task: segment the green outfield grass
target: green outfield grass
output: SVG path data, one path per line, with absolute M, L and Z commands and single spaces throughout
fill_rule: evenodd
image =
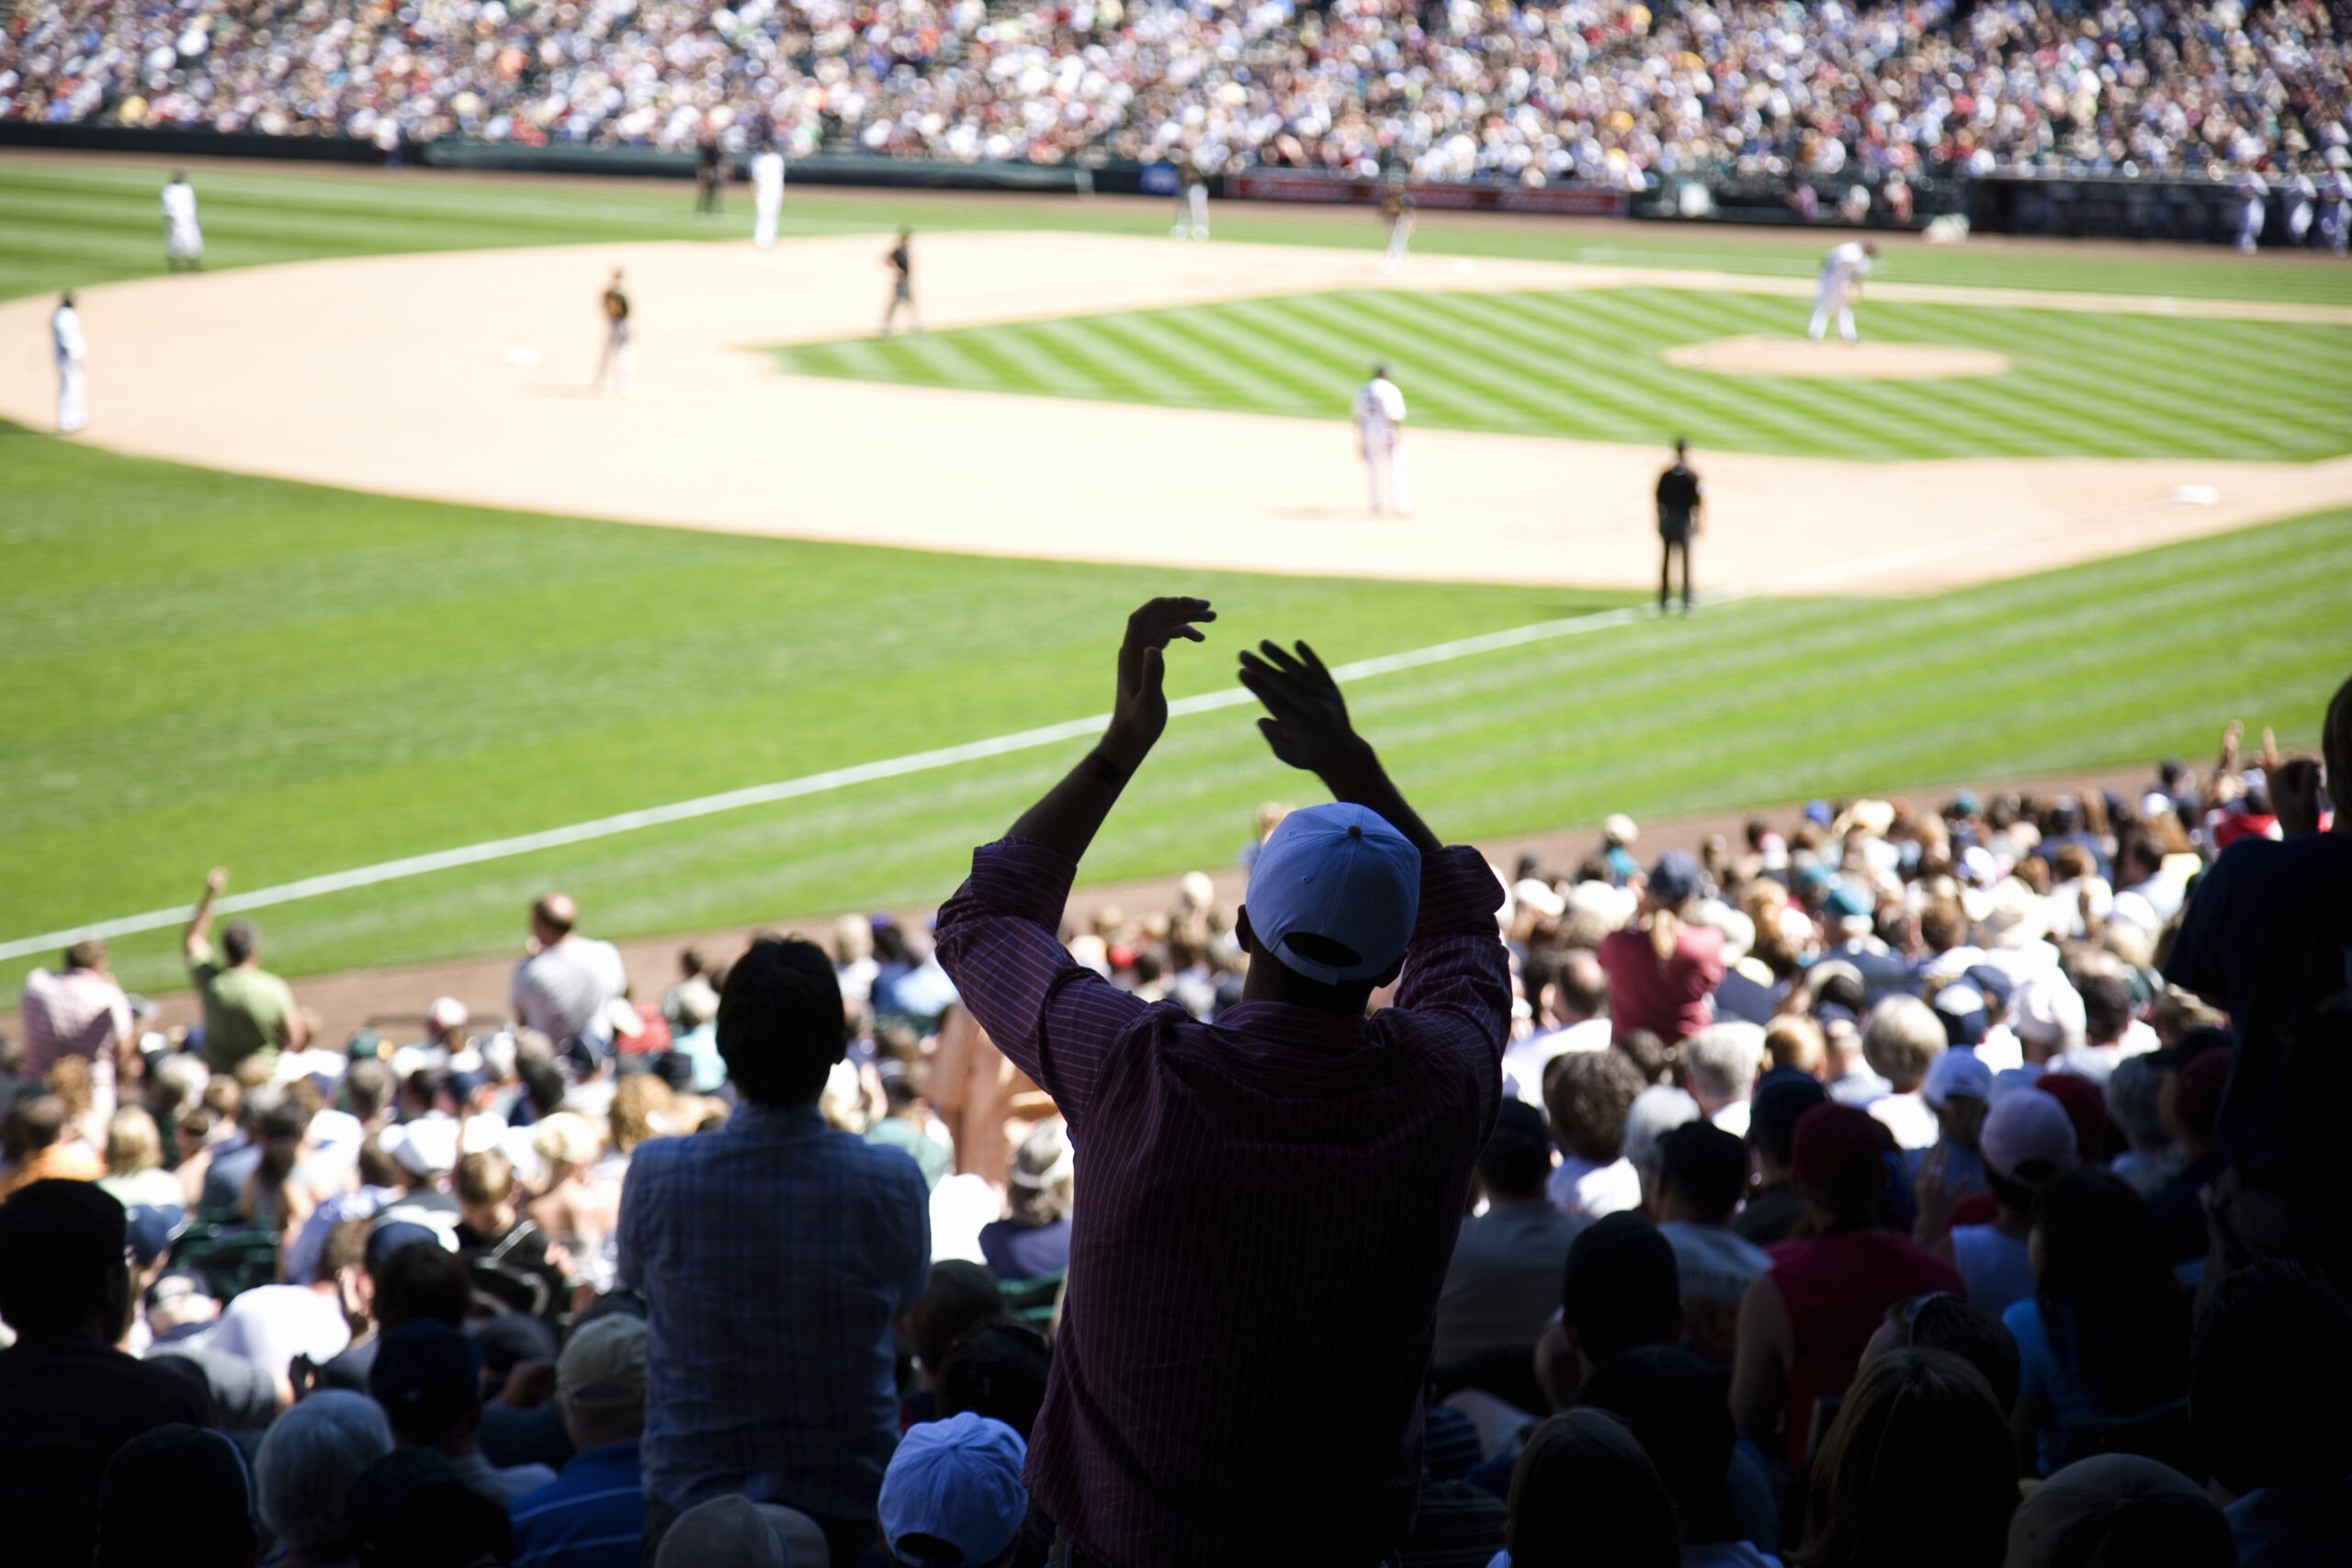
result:
M 1237 646 L 1261 634 L 1306 635 L 1336 661 L 1596 609 L 1623 596 L 1544 589 L 1366 583 L 986 559 L 640 528 L 368 497 L 142 461 L 0 428 L 0 940 L 184 901 L 215 862 L 246 888 L 1098 713 L 1124 611 L 1149 592 L 1205 592 L 1226 612 L 1209 645 L 1170 657 L 1177 693 L 1225 689 Z M 2339 513 L 1928 600 L 1755 601 L 1369 680 L 1351 701 L 1414 799 L 1448 835 L 1497 835 L 1598 818 L 2126 762 L 2204 749 L 2229 716 L 2307 742 L 2344 664 L 2343 605 L 2352 599 L 2352 513 Z M 1078 742 L 268 910 L 273 961 L 293 974 L 511 949 L 526 899 L 558 882 L 580 897 L 601 934 L 647 934 L 944 896 L 973 842 L 997 832 L 1084 747 Z M 1240 708 L 1179 719 L 1086 868 L 1098 880 L 1227 863 L 1263 798 L 1313 798 L 1314 785 L 1275 764 Z M 171 983 L 170 932 L 116 944 L 131 984 Z M 0 965 L 9 987 L 31 959 Z
M 1679 432 L 1702 446 L 1869 460 L 1986 456 L 2191 456 L 2305 460 L 2352 450 L 2352 381 L 2308 374 L 2314 364 L 2352 364 L 2352 328 L 1867 302 L 1860 310 L 1871 337 L 1989 348 L 2010 357 L 2010 370 L 1986 378 L 1900 383 L 1736 377 L 1672 367 L 1660 357 L 1668 347 L 1737 334 L 1801 335 L 1810 309 L 1806 299 L 1624 289 L 1560 294 L 1442 294 L 1351 291 L 798 345 L 775 351 L 784 367 L 804 374 L 1337 420 L 1372 360 L 1386 361 L 1416 422 L 1442 427 L 1657 445 Z
M 695 220 L 686 180 L 591 180 L 256 164 L 197 172 L 209 266 L 238 266 L 338 255 L 599 242 L 747 237 L 751 230 L 748 193 L 738 187 L 721 220 Z M 0 297 L 92 285 L 163 271 L 157 194 L 170 160 L 142 165 L 17 154 L 0 156 Z M 1882 259 L 1881 276 L 1915 281 L 2128 293 L 2352 303 L 2352 268 L 2313 255 L 2239 257 L 2222 249 L 2008 246 L 1995 242 L 1952 248 L 1896 247 Z M 1428 212 L 1415 233 L 1423 255 L 1497 256 L 1652 266 L 1709 267 L 1774 276 L 1810 276 L 1836 233 L 1778 229 L 1452 217 Z M 834 190 L 792 186 L 782 223 L 786 236 L 884 231 L 902 222 L 925 230 L 998 229 L 1069 230 L 1164 238 L 1168 213 L 1157 201 Z M 1383 241 L 1376 220 L 1367 212 L 1219 202 L 1214 213 L 1220 239 L 1375 250 Z

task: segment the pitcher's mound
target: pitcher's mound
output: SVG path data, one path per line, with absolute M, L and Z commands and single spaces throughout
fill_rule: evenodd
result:
M 2001 354 L 1981 349 L 1927 344 L 1866 341 L 1860 344 L 1766 336 L 1737 336 L 1669 348 L 1664 355 L 1666 362 L 1676 367 L 1722 374 L 1779 378 L 1917 380 L 1991 376 L 2007 370 L 2010 362 Z

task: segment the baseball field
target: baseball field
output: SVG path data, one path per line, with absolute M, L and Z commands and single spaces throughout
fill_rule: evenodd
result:
M 605 936 L 653 935 L 944 897 L 967 856 L 1082 750 L 1124 614 L 1150 592 L 1202 592 L 1221 611 L 1210 645 L 1170 657 L 1171 690 L 1193 697 L 1086 868 L 1103 880 L 1229 863 L 1260 800 L 1300 795 L 1233 699 L 1232 650 L 1258 636 L 1303 636 L 1356 671 L 1350 701 L 1439 830 L 1489 839 L 1598 819 L 2052 773 L 2205 751 L 2228 718 L 2307 744 L 2352 649 L 2352 268 L 2320 258 L 2051 243 L 1889 244 L 1861 307 L 1863 350 L 1801 345 L 1819 234 L 1429 216 L 1406 269 L 1386 275 L 1363 214 L 1220 208 L 1209 244 L 1170 243 L 1159 203 L 792 191 L 779 246 L 752 248 L 748 206 L 696 221 L 684 186 L 220 166 L 197 169 L 209 270 L 163 277 L 154 163 L 14 155 L 0 164 L 0 987 L 75 931 L 108 929 L 126 984 L 171 984 L 175 908 L 219 863 L 258 901 L 274 966 L 295 975 L 509 951 L 526 900 L 560 883 Z M 1711 487 L 1697 616 L 1653 617 L 1647 486 L 1679 433 Z M 1404 388 L 1420 508 L 1410 520 L 1369 515 L 1344 411 L 1373 359 Z M 46 314 L 62 287 L 78 288 L 90 345 L 90 431 L 51 437 Z M 640 326 L 635 396 L 592 396 L 598 289 L 625 266 Z M 876 341 L 888 234 L 914 225 L 925 335 Z

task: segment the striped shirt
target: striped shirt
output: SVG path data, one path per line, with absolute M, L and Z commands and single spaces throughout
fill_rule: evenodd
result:
M 1339 1568 L 1378 1562 L 1408 1535 L 1421 1472 L 1423 1396 L 1437 1297 L 1469 1191 L 1473 1163 L 1497 1112 L 1510 996 L 1507 957 L 1494 921 L 1501 890 L 1476 850 L 1452 847 L 1424 858 L 1419 920 L 1395 1003 L 1367 1019 L 1264 1001 L 1242 1001 L 1207 1026 L 1170 1001 L 1148 1005 L 1077 964 L 1055 936 L 1076 865 L 1041 844 L 1011 838 L 976 851 L 972 877 L 938 915 L 938 953 L 975 1015 L 1008 1056 L 1056 1098 L 1076 1145 L 1078 1201 L 1062 1327 L 1025 1471 L 1035 1501 L 1091 1551 L 1119 1568 L 1315 1562 Z
M 553 1483 L 514 1498 L 509 1505 L 514 1568 L 640 1568 L 646 1517 L 639 1443 L 631 1441 L 598 1447 L 573 1454 Z
M 682 1510 L 729 1492 L 838 1519 L 870 1519 L 899 1430 L 892 1322 L 927 1287 L 929 1272 L 928 1197 L 920 1170 L 906 1154 L 828 1127 L 814 1106 L 775 1107 L 746 1102 L 716 1132 L 650 1140 L 632 1151 L 616 1231 L 620 1285 L 642 1292 L 648 1306 L 647 1418 L 642 1445 L 647 1495 Z
M 64 1055 L 79 1055 L 104 1066 L 110 1074 L 116 1047 L 132 1037 L 133 1020 L 124 991 L 110 976 L 91 969 L 74 968 L 60 973 L 36 968 L 26 977 L 19 999 L 27 1077 L 40 1079 Z

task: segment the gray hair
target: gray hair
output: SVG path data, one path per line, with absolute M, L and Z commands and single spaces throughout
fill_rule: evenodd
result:
M 1935 1058 L 1948 1048 L 1948 1036 L 1940 1019 L 1928 1003 L 1914 996 L 1899 993 L 1883 998 L 1871 1011 L 1862 1032 L 1863 1055 L 1870 1066 L 1903 1092 L 1917 1089 Z
M 322 1550 L 339 1550 L 346 1540 L 345 1506 L 352 1484 L 364 1469 L 393 1450 L 393 1437 L 383 1411 L 371 1398 L 347 1391 L 326 1391 L 311 1394 L 277 1418 L 263 1439 L 254 1464 L 259 1511 L 266 1525 L 289 1547 L 316 1554 Z
M 1036 1224 L 1050 1224 L 1070 1213 L 1074 1185 L 1074 1152 L 1065 1122 L 1057 1116 L 1038 1122 L 1019 1147 L 1008 1173 L 1008 1202 L 1016 1218 Z
M 1739 1021 L 1722 1021 L 1695 1032 L 1682 1043 L 1685 1078 L 1695 1094 L 1713 1102 L 1728 1102 L 1748 1099 L 1766 1052 L 1764 1030 L 1756 1024 Z
M 2157 1106 L 2162 1071 L 2152 1054 L 2143 1053 L 2123 1058 L 2117 1064 L 2106 1086 L 2106 1102 L 2110 1114 L 2135 1143 L 2164 1143 L 2167 1135 Z
M 1624 1129 L 1624 1156 L 1634 1165 L 1645 1200 L 1654 1195 L 1662 1163 L 1662 1143 L 1668 1134 L 1682 1124 L 1700 1120 L 1702 1114 L 1696 1100 L 1683 1089 L 1655 1084 L 1642 1090 L 1628 1111 Z
M 201 1058 L 191 1054 L 176 1053 L 164 1058 L 155 1067 L 154 1075 L 158 1097 L 164 1108 L 160 1121 L 167 1122 L 177 1115 L 200 1104 L 209 1077 L 209 1070 Z

